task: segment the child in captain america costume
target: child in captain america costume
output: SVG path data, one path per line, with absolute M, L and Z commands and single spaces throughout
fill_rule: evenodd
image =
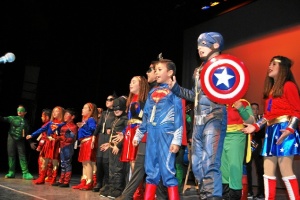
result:
M 74 152 L 74 144 L 76 140 L 77 136 L 78 129 L 76 125 L 75 125 L 73 121 L 75 117 L 75 110 L 71 108 L 67 108 L 65 111 L 64 117 L 64 121 L 66 124 L 61 127 L 60 136 L 58 136 L 58 140 L 60 141 L 60 166 L 61 168 L 60 177 L 58 182 L 52 184 L 52 186 L 67 187 L 69 187 L 69 185 L 72 173 L 72 159 Z
M 20 164 L 23 175 L 23 179 L 28 180 L 34 179 L 33 178 L 33 176 L 29 173 L 26 156 L 25 147 L 25 137 L 29 130 L 29 125 L 26 119 L 24 118 L 27 112 L 26 111 L 25 107 L 23 105 L 19 105 L 17 109 L 17 116 L 0 117 L 1 122 L 2 121 L 7 122 L 10 124 L 10 128 L 8 133 L 7 144 L 8 160 L 9 170 L 7 174 L 6 173 L 5 178 L 15 178 L 15 171 L 16 155 L 16 151 L 18 151 L 19 162 Z
M 146 132 L 148 133 L 145 157 L 146 186 L 144 199 L 151 200 L 155 199 L 155 193 L 161 177 L 163 181 L 163 185 L 167 187 L 169 199 L 175 200 L 179 200 L 178 182 L 175 176 L 176 172 L 175 166 L 176 154 L 179 150 L 182 140 L 183 125 L 182 106 L 182 102 L 180 98 L 175 95 L 170 91 L 168 83 L 169 83 L 172 77 L 176 72 L 176 65 L 170 60 L 164 59 L 160 59 L 155 67 L 155 74 L 157 78 L 158 86 L 153 88 L 149 93 L 147 99 L 144 109 L 143 121 L 139 128 L 137 129 L 136 134 L 133 140 L 133 143 L 136 147 Z
M 227 113 L 225 104 L 217 103 L 208 98 L 208 96 L 203 92 L 203 88 L 200 84 L 200 74 L 203 67 L 206 62 L 220 54 L 224 46 L 223 37 L 220 33 L 214 32 L 206 32 L 199 35 L 197 42 L 198 44 L 198 53 L 201 60 L 203 61 L 200 67 L 197 67 L 194 72 L 193 78 L 194 82 L 194 86 L 191 90 L 180 86 L 176 81 L 176 77 L 174 76 L 170 86 L 172 92 L 179 97 L 186 99 L 187 101 L 194 102 L 194 119 L 193 134 L 191 150 L 191 155 L 192 169 L 196 180 L 197 180 L 201 198 L 208 199 L 214 199 L 222 200 L 222 178 L 220 168 L 224 139 L 226 134 L 227 120 Z

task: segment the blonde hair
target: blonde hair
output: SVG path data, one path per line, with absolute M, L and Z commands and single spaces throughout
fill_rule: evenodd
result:
M 63 121 L 64 113 L 65 112 L 64 108 L 60 106 L 57 106 L 53 108 L 51 115 L 51 120 L 50 118 L 51 121 L 56 120 L 62 122 Z M 55 109 L 58 109 L 60 112 L 58 118 L 54 119 L 53 114 L 53 113 Z

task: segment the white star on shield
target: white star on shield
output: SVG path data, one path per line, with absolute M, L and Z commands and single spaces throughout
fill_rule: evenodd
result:
M 218 73 L 213 74 L 218 78 L 217 84 L 216 82 L 216 86 L 217 86 L 223 83 L 225 85 L 228 87 L 229 87 L 229 81 L 227 81 L 235 76 L 233 76 L 228 74 L 227 72 L 227 68 L 225 67 L 223 71 L 221 72 L 223 73 L 216 74 Z

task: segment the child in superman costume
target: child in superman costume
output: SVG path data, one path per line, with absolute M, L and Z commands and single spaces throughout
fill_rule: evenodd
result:
M 145 157 L 146 187 L 144 199 L 150 200 L 154 200 L 157 186 L 162 177 L 163 185 L 167 187 L 169 199 L 175 200 L 179 200 L 178 182 L 175 176 L 176 172 L 175 166 L 176 154 L 179 150 L 182 140 L 183 123 L 182 110 L 182 100 L 170 91 L 168 83 L 176 72 L 176 66 L 171 60 L 161 59 L 155 67 L 155 72 L 157 79 L 158 86 L 153 88 L 149 93 L 144 109 L 144 113 L 142 123 L 136 132 L 136 134 L 133 140 L 133 144 L 137 146 L 146 132 L 148 133 Z

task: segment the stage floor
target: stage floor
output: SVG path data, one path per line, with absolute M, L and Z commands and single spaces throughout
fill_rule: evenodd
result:
M 98 191 L 97 193 L 90 191 L 84 191 L 72 189 L 71 187 L 67 188 L 63 188 L 51 186 L 48 182 L 42 185 L 37 185 L 33 184 L 31 180 L 23 180 L 20 174 L 16 174 L 16 178 L 12 179 L 4 179 L 4 173 L 0 173 L 0 199 L 3 200 L 56 200 L 60 199 L 77 200 L 108 200 L 109 198 L 100 197 Z M 182 200 L 194 200 L 198 199 L 195 191 L 187 191 L 184 196 L 180 196 Z M 277 193 L 276 200 L 288 200 L 285 189 L 277 189 Z M 70 186 L 75 185 L 79 183 L 80 175 L 74 175 L 71 180 Z M 254 195 L 256 192 L 256 187 L 254 187 Z

